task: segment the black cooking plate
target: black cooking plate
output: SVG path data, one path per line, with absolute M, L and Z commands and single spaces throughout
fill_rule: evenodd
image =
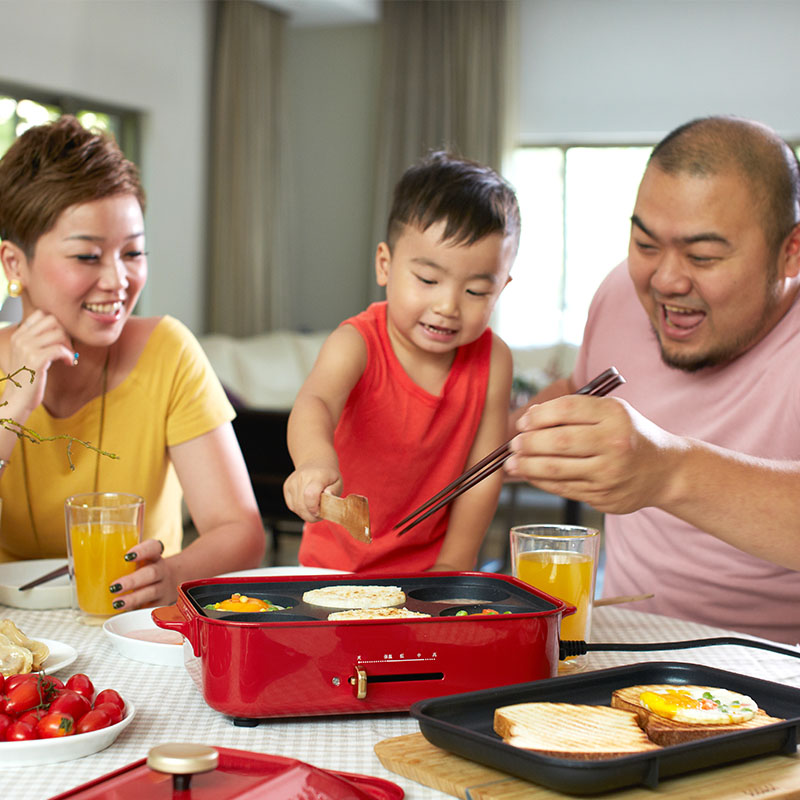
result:
M 661 779 L 765 754 L 792 754 L 796 750 L 800 725 L 800 689 L 695 664 L 672 662 L 651 662 L 420 701 L 411 706 L 410 712 L 419 722 L 422 733 L 432 744 L 468 759 L 558 791 L 580 795 L 596 794 L 639 784 L 655 788 Z M 613 690 L 639 684 L 689 684 L 714 686 L 749 695 L 769 715 L 782 718 L 783 722 L 623 757 L 591 761 L 550 757 L 507 745 L 493 731 L 494 709 L 506 705 L 525 702 L 559 702 L 609 706 Z
M 408 597 L 402 606 L 412 611 L 428 614 L 432 617 L 449 617 L 464 609 L 468 615 L 480 614 L 483 609 L 512 614 L 553 611 L 558 606 L 521 582 L 474 574 L 413 577 L 398 576 L 385 578 L 376 577 L 328 576 L 297 580 L 235 580 L 205 582 L 187 589 L 187 594 L 199 613 L 207 617 L 234 622 L 269 623 L 326 620 L 329 613 L 342 609 L 306 604 L 302 598 L 304 592 L 325 586 L 352 585 L 360 586 L 367 585 L 400 586 Z M 230 598 L 232 592 L 269 601 L 285 609 L 267 612 L 235 612 L 210 609 L 205 606 Z

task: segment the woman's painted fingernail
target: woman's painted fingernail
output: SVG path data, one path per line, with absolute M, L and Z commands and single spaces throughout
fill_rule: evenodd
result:
M 164 542 L 160 540 L 159 539 L 159 543 L 161 547 L 161 549 L 160 553 L 163 555 L 165 548 Z
M 116 609 L 120 609 L 124 607 L 125 605 L 125 601 L 120 599 L 121 600 L 115 600 L 112 604 L 113 608 Z
M 123 555 L 125 561 L 132 561 L 136 559 L 137 558 L 137 554 L 134 550 L 134 552 L 129 552 Z
M 109 587 L 109 591 L 112 593 L 116 593 L 120 591 L 121 591 L 122 587 L 120 583 L 115 583 Z

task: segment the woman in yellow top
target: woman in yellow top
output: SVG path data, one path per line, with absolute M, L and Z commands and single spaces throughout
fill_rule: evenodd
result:
M 0 414 L 46 437 L 64 435 L 86 441 L 119 458 L 113 459 L 76 444 L 72 448 L 72 471 L 63 440 L 35 444 L 0 428 L 0 495 L 3 499 L 0 561 L 63 556 L 66 551 L 64 499 L 72 494 L 95 491 L 122 491 L 142 495 L 146 501 L 144 540 L 125 556 L 136 561 L 138 570 L 110 584 L 116 607 L 126 609 L 173 602 L 179 582 L 259 565 L 264 553 L 265 535 L 246 469 L 230 422 L 235 414 L 195 338 L 173 318 L 142 318 L 131 315 L 147 277 L 143 214 L 145 200 L 138 173 L 110 138 L 87 131 L 72 117 L 25 131 L 0 161 L 0 257 L 11 295 L 22 297 L 22 321 L 0 330 L 0 370 L 15 377 L 0 384 L 4 404 Z M 183 493 L 199 537 L 182 551 L 181 498 Z

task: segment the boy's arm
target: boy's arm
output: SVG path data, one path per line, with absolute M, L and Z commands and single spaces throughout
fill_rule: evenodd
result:
M 341 491 L 341 476 L 339 471 L 338 458 L 333 445 L 335 429 L 349 395 L 366 368 L 366 344 L 353 325 L 343 325 L 335 330 L 325 341 L 311 372 L 298 393 L 289 418 L 287 436 L 287 443 L 296 470 L 284 482 L 284 496 L 288 507 L 306 521 L 313 522 L 318 520 L 320 494 L 326 489 L 337 494 Z
M 483 539 L 494 515 L 503 479 L 502 468 L 483 480 L 453 501 L 447 531 L 433 571 L 461 571 L 474 569 Z M 467 460 L 469 466 L 476 463 L 498 447 L 506 440 L 508 415 L 513 367 L 509 347 L 498 337 L 494 335 L 486 401 L 481 421 Z

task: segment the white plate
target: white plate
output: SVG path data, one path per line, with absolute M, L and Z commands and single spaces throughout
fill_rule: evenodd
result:
M 134 706 L 126 701 L 125 716 L 120 722 L 100 730 L 58 738 L 0 743 L 0 765 L 7 765 L 11 767 L 46 764 L 76 759 L 98 752 L 110 746 L 131 722 L 135 714 Z
M 0 563 L 0 604 L 17 608 L 41 610 L 71 607 L 71 589 L 68 575 L 64 575 L 48 582 L 21 592 L 18 587 L 55 569 L 66 564 L 66 559 L 38 559 L 26 561 L 6 562 Z
M 301 576 L 306 575 L 351 574 L 344 571 L 322 568 L 318 568 L 298 566 L 276 566 L 274 567 L 263 567 L 235 572 L 226 573 L 216 576 L 224 578 L 290 576 L 296 575 Z
M 45 644 L 49 648 L 50 652 L 43 665 L 42 671 L 47 674 L 52 674 L 72 664 L 77 659 L 77 653 L 76 649 L 66 644 L 53 640 L 47 639 L 40 637 L 30 637 Z
M 147 663 L 170 666 L 183 666 L 184 660 L 182 643 L 185 641 L 181 635 L 173 631 L 167 631 L 156 626 L 151 617 L 152 608 L 145 608 L 119 614 L 108 619 L 102 626 L 107 637 L 118 652 L 129 659 Z M 181 643 L 173 644 L 150 641 L 128 636 L 131 631 L 151 631 L 158 634 L 171 634 L 181 639 Z

